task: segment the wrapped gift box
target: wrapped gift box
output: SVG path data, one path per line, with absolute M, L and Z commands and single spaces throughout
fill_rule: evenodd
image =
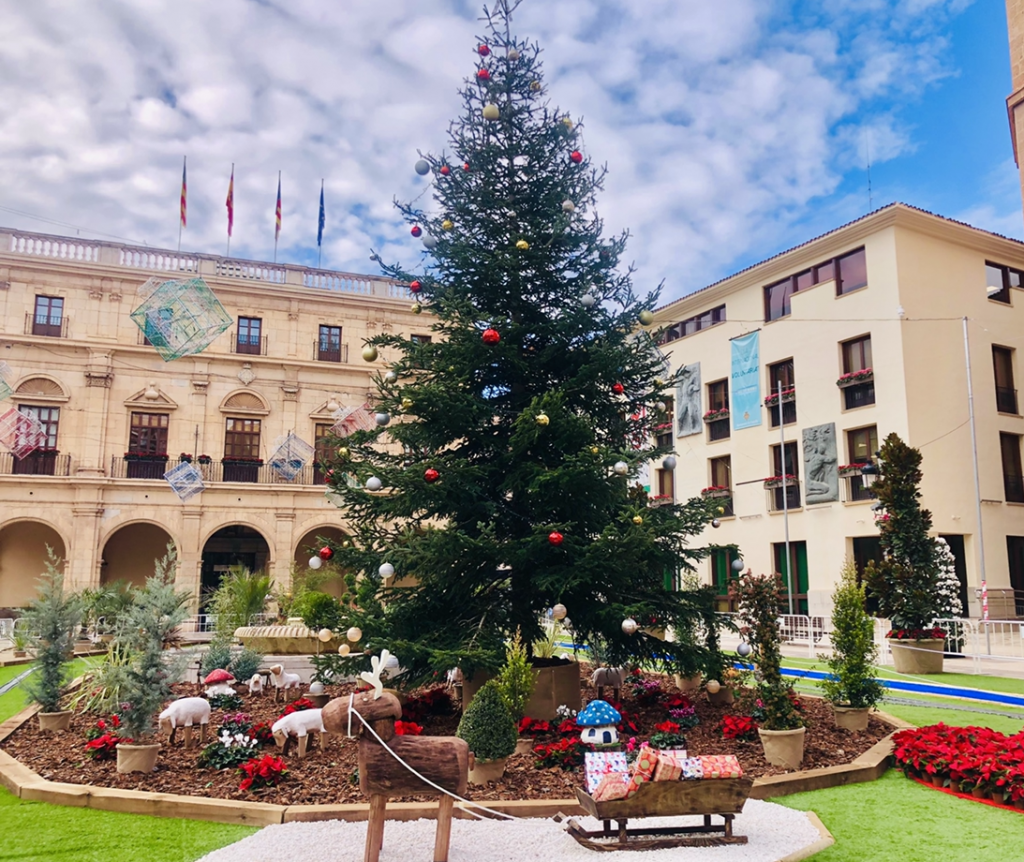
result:
M 629 777 L 627 773 L 610 772 L 603 775 L 592 795 L 596 802 L 610 801 L 625 798 L 628 789 Z
M 704 778 L 700 757 L 685 758 L 682 763 L 682 778 L 685 780 L 699 780 Z
M 704 779 L 733 778 L 741 778 L 743 773 L 737 758 L 733 755 L 720 755 L 716 756 L 701 756 L 700 759 Z
M 603 777 L 609 773 L 628 775 L 629 769 L 624 752 L 585 752 L 585 779 L 587 792 L 593 796 Z
M 640 750 L 634 763 L 627 788 L 626 797 L 634 795 L 643 783 L 650 782 L 653 778 L 659 756 L 659 751 L 644 745 Z

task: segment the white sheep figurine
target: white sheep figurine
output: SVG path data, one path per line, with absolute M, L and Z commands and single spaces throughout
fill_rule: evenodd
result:
M 282 690 L 287 694 L 289 689 L 294 689 L 296 694 L 301 694 L 301 684 L 300 675 L 293 673 L 285 672 L 282 665 L 277 664 L 270 667 L 269 670 L 271 681 L 275 689 L 275 701 L 279 701 Z
M 258 673 L 255 673 L 248 683 L 248 687 L 250 695 L 262 695 L 264 691 L 264 685 L 262 675 Z
M 286 753 L 289 740 L 294 735 L 298 741 L 298 754 L 299 758 L 305 757 L 308 735 L 311 731 L 320 733 L 320 748 L 324 749 L 325 733 L 321 709 L 310 709 L 297 711 L 281 717 L 273 724 L 271 729 L 276 742 L 283 754 Z
M 169 732 L 169 744 L 174 744 L 177 726 L 182 726 L 184 730 L 184 748 L 191 748 L 193 724 L 200 724 L 200 742 L 205 744 L 206 734 L 211 712 L 211 707 L 208 701 L 202 697 L 187 697 L 172 702 L 159 716 L 160 730 L 165 733 Z

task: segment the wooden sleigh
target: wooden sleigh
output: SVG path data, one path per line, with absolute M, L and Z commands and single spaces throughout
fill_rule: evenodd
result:
M 603 830 L 585 831 L 575 819 L 568 820 L 566 831 L 578 842 L 589 849 L 606 851 L 659 849 L 689 846 L 712 846 L 747 843 L 747 837 L 732 834 L 732 822 L 736 814 L 741 813 L 753 783 L 749 778 L 682 780 L 644 783 L 630 798 L 599 802 L 581 789 L 576 789 L 577 800 L 588 815 L 603 821 Z M 703 814 L 703 825 L 628 829 L 627 824 L 630 819 L 654 817 L 673 817 Z M 724 821 L 718 824 L 711 822 L 716 815 Z M 617 829 L 612 829 L 612 820 L 617 822 Z

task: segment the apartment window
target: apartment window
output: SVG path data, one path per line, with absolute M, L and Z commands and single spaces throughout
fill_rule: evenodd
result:
M 1014 385 L 1013 366 L 1013 350 L 1008 347 L 992 346 L 997 408 L 998 412 L 1014 414 L 1018 414 L 1017 395 Z
M 317 360 L 336 363 L 341 362 L 341 338 L 342 330 L 340 326 L 320 325 L 319 332 Z
M 731 495 L 717 499 L 718 506 L 725 510 L 719 514 L 727 517 L 735 515 L 731 493 L 732 488 L 731 475 L 731 456 L 722 456 L 709 459 L 710 482 L 712 487 L 729 489 Z
M 864 573 L 869 563 L 880 563 L 883 559 L 879 536 L 857 537 L 852 538 L 853 555 L 857 576 L 857 582 L 858 586 L 862 585 Z M 877 616 L 878 606 L 878 598 L 871 590 L 867 588 L 865 607 L 869 614 Z
M 784 425 L 796 422 L 796 404 L 794 362 L 791 358 L 768 366 L 769 398 L 774 399 L 778 396 L 780 385 L 782 392 L 782 421 Z M 778 403 L 774 402 L 768 408 L 771 426 L 778 427 L 780 410 Z
M 59 297 L 43 296 L 35 296 L 35 307 L 31 331 L 33 335 L 37 335 L 57 338 L 62 337 L 64 299 Z
M 654 427 L 656 445 L 660 448 L 673 448 L 674 400 L 669 396 L 665 396 L 664 400 L 666 407 L 665 412 L 657 414 L 655 428 Z
M 666 469 L 658 469 L 656 472 L 656 487 L 657 491 L 656 495 L 659 502 L 674 502 L 674 471 Z
M 238 317 L 236 352 L 241 354 L 262 355 L 262 318 Z
M 986 291 L 988 299 L 1007 304 L 1011 304 L 1010 288 L 1021 288 L 1024 284 L 1024 272 L 1014 268 L 986 261 L 985 267 L 986 273 Z
M 25 405 L 20 405 L 18 409 L 20 413 L 33 417 L 41 424 L 45 439 L 44 444 L 23 458 L 13 457 L 13 473 L 23 475 L 55 475 L 59 418 L 60 409 L 56 407 L 48 407 Z
M 779 609 L 780 614 L 788 613 L 789 605 L 789 593 L 792 592 L 794 613 L 807 615 L 808 611 L 807 595 L 809 582 L 806 541 L 790 541 L 789 546 L 789 560 L 786 559 L 786 543 L 773 543 L 772 547 L 775 571 L 782 575 L 783 583 L 782 604 Z
M 728 379 L 709 383 L 707 387 L 708 401 L 708 410 L 705 415 L 708 428 L 709 441 L 728 439 L 730 434 Z M 719 414 L 722 418 L 713 418 Z
M 129 452 L 145 455 L 166 455 L 168 450 L 168 436 L 169 414 L 143 413 L 132 412 L 131 419 L 129 441 L 128 448 Z
M 240 459 L 247 460 L 259 460 L 260 450 L 261 420 L 253 418 L 236 418 L 228 417 L 226 421 L 226 428 L 224 454 L 224 460 Z
M 1018 617 L 1024 616 L 1024 537 L 1007 535 L 1006 539 L 1007 547 L 1010 586 L 1014 591 L 1016 597 L 1016 613 Z
M 850 409 L 875 404 L 875 393 L 873 375 L 871 337 L 869 335 L 847 341 L 842 343 L 842 377 L 840 381 L 845 408 Z M 850 375 L 855 375 L 847 380 Z
M 667 326 L 660 334 L 657 343 L 662 344 L 674 341 L 726 321 L 726 306 L 723 304 L 694 316 Z
M 428 335 L 416 334 L 410 334 L 410 341 L 415 344 L 428 344 L 432 342 L 432 336 Z
M 732 564 L 735 560 L 740 558 L 738 552 L 732 548 L 721 547 L 712 549 L 710 556 L 712 585 L 715 586 L 717 610 L 721 612 L 736 612 L 735 601 L 729 598 L 729 585 L 736 575 L 732 568 Z
M 840 257 L 830 259 L 765 287 L 764 292 L 764 309 L 766 322 L 788 316 L 791 312 L 791 297 L 795 293 L 825 282 L 834 280 L 836 284 L 836 295 L 841 296 L 867 286 L 865 249 L 859 248 Z
M 873 454 L 878 448 L 877 426 L 869 426 L 864 428 L 847 430 L 848 464 L 865 464 L 872 461 Z M 849 490 L 848 499 L 852 501 L 872 500 L 872 495 L 864 485 L 862 476 L 855 474 L 847 477 Z
M 836 259 L 836 296 L 842 296 L 867 286 L 866 256 L 864 248 L 862 248 Z
M 1021 439 L 1020 435 L 1005 433 L 1000 433 L 1000 438 L 1005 498 L 1007 502 L 1024 503 L 1024 471 L 1022 471 L 1021 450 Z
M 797 442 L 788 442 L 784 444 L 785 466 L 783 466 L 783 444 L 776 444 L 771 447 L 773 477 L 787 475 L 792 477 L 796 480 L 791 484 L 784 484 L 777 488 L 769 489 L 771 511 L 781 511 L 785 508 L 792 509 L 800 507 L 800 496 Z
M 314 445 L 315 451 L 314 455 L 313 484 L 318 485 L 323 485 L 327 483 L 326 473 L 333 454 L 330 443 L 333 433 L 331 423 L 316 423 L 314 434 Z

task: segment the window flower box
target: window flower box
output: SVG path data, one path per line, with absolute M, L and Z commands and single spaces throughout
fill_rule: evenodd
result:
M 724 409 L 712 410 L 708 410 L 703 416 L 703 421 L 708 424 L 715 422 L 729 419 L 731 414 L 729 408 L 722 408 Z
M 783 390 L 781 394 L 782 403 L 787 403 L 795 401 L 795 387 L 787 390 Z M 779 402 L 779 393 L 776 392 L 771 394 L 765 398 L 763 402 L 766 407 L 770 407 L 777 406 Z
M 193 460 L 193 455 L 185 452 L 179 454 L 179 462 L 186 463 L 191 463 Z
M 212 463 L 212 459 L 210 455 L 203 454 L 197 457 L 197 462 L 200 464 L 208 464 Z
M 161 461 L 165 462 L 168 458 L 167 453 L 149 453 L 138 451 L 129 451 L 124 454 L 125 461 L 148 461 L 152 462 Z
M 777 476 L 769 477 L 764 480 L 764 489 L 769 490 L 786 486 L 795 486 L 797 483 L 797 477 L 793 475 L 786 475 L 784 476 Z
M 844 478 L 854 476 L 860 476 L 862 467 L 866 466 L 866 463 L 853 463 L 855 464 L 842 465 L 838 467 L 838 472 L 839 476 Z
M 704 498 L 713 499 L 717 499 L 730 497 L 732 492 L 730 488 L 723 486 L 712 486 L 702 489 L 701 493 Z
M 861 370 L 844 374 L 836 381 L 836 385 L 841 389 L 856 385 L 873 382 L 873 368 L 867 368 Z

